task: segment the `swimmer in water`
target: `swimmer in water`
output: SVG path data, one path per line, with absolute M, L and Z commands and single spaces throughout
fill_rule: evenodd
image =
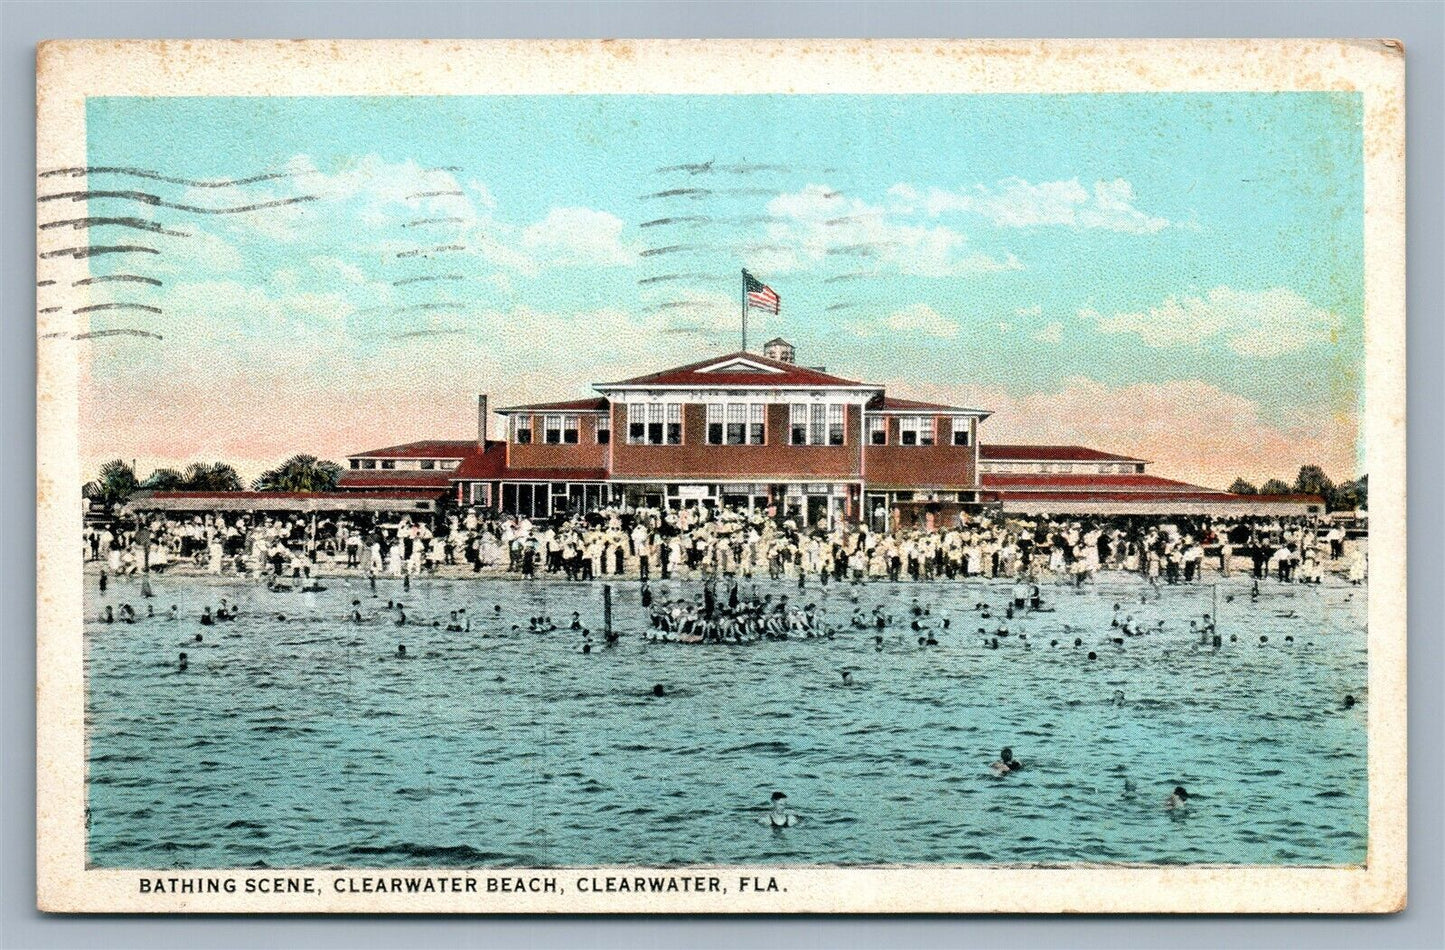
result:
M 110 605 L 106 605 L 102 619 L 102 623 L 110 624 L 114 623 L 115 619 L 113 609 Z
M 661 697 L 665 696 L 665 688 L 663 684 L 657 683 L 652 688 L 652 695 L 655 697 Z
M 786 806 L 787 795 L 780 791 L 774 791 L 771 796 L 771 808 L 768 815 L 763 819 L 764 823 L 775 829 L 784 828 L 798 824 L 801 820 L 799 816 L 789 811 Z
M 403 644 L 399 644 L 397 650 L 397 654 L 396 654 L 398 658 L 405 658 L 407 655 L 407 647 Z
M 200 619 L 200 623 L 207 626 L 213 625 L 214 621 L 211 614 L 210 607 L 204 608 Z
M 1356 703 L 1356 699 L 1352 694 L 1347 694 L 1344 698 L 1343 705 L 1345 709 L 1353 708 Z
M 1176 786 L 1173 791 L 1165 800 L 1164 807 L 1171 810 L 1182 809 L 1187 805 L 1190 796 L 1183 786 Z
M 199 632 L 195 633 L 194 642 L 197 643 L 203 643 L 203 634 Z
M 853 677 L 851 672 L 845 669 L 840 671 L 842 681 L 842 685 L 846 687 L 854 685 Z
M 188 668 L 188 658 L 187 653 L 180 651 L 178 663 L 178 671 L 186 671 Z
M 1121 690 L 1115 690 L 1112 699 L 1112 704 L 1117 707 L 1125 705 L 1125 693 Z
M 178 620 L 178 606 L 174 604 L 169 609 L 167 619 L 172 620 Z
M 1097 660 L 1097 653 L 1091 650 L 1087 655 L 1087 659 L 1091 661 Z
M 989 766 L 994 775 L 1000 777 L 1022 769 L 1024 764 L 1014 757 L 1011 748 L 1006 747 L 1001 750 L 999 759 Z

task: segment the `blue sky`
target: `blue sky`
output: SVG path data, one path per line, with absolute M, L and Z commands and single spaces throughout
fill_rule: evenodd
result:
M 92 257 L 93 274 L 150 274 L 163 284 L 107 283 L 105 298 L 158 305 L 163 315 L 114 312 L 92 326 L 150 328 L 165 340 L 113 337 L 92 344 L 89 455 L 175 462 L 210 454 L 259 465 L 300 449 L 335 455 L 396 439 L 466 436 L 473 392 L 489 391 L 497 403 L 581 395 L 587 384 L 737 348 L 739 269 L 746 266 L 782 294 L 783 314 L 754 320 L 754 342 L 779 333 L 796 343 L 803 361 L 890 385 L 902 394 L 979 404 L 997 411 L 984 430 L 999 440 L 1075 441 L 1148 454 L 1171 474 L 1213 482 L 1287 474 L 1316 460 L 1338 477 L 1354 476 L 1362 381 L 1362 176 L 1360 99 L 1351 93 L 1213 94 L 890 96 L 613 96 L 91 99 L 87 108 L 89 162 L 206 181 L 279 173 L 287 177 L 227 187 L 197 187 L 113 173 L 91 174 L 89 188 L 141 189 L 183 209 L 119 198 L 92 199 L 87 214 L 147 217 L 186 238 L 93 226 L 91 243 L 146 239 L 162 253 Z M 159 436 L 128 421 L 173 404 L 180 393 L 196 423 Z M 193 212 L 296 199 L 307 200 L 229 215 Z M 58 202 L 41 205 L 42 219 L 69 211 Z

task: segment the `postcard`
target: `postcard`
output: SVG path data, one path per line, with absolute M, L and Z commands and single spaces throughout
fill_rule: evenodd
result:
M 1220 41 L 50 41 L 37 50 L 38 906 L 58 912 L 432 913 L 1394 912 L 1406 903 L 1406 561 L 1403 49 L 1390 39 Z

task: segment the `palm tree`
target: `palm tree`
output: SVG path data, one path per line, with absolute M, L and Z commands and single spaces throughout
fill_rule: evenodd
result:
M 177 470 L 169 468 L 155 469 L 140 486 L 141 488 L 154 491 L 171 491 L 182 490 L 184 483 L 184 478 Z
M 253 483 L 253 490 L 311 493 L 335 490 L 343 469 L 335 462 L 318 460 L 315 456 L 301 454 L 292 457 L 278 467 L 262 473 Z
M 82 491 L 84 497 L 103 506 L 110 507 L 123 502 L 140 486 L 131 465 L 118 458 L 101 465 L 97 479 L 86 484 Z
M 187 467 L 184 475 L 183 486 L 185 490 L 200 491 L 240 491 L 244 489 L 244 484 L 235 469 L 228 464 L 220 462 L 211 463 L 197 462 Z

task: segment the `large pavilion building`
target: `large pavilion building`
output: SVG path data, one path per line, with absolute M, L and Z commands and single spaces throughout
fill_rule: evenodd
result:
M 611 504 L 669 507 L 726 505 L 790 516 L 810 525 L 866 520 L 877 527 L 944 522 L 962 511 L 992 507 L 1022 514 L 1304 514 L 1324 511 L 1316 496 L 1241 496 L 1150 475 L 1145 460 L 1072 445 L 981 445 L 979 431 L 988 410 L 901 398 L 878 386 L 798 364 L 791 344 L 775 338 L 760 353 L 736 352 L 593 387 L 595 395 L 582 399 L 508 406 L 495 410 L 505 423 L 505 439 L 491 440 L 488 397 L 478 396 L 478 434 L 476 440 L 421 441 L 351 454 L 339 485 L 343 493 L 480 507 L 536 518 L 583 512 Z

